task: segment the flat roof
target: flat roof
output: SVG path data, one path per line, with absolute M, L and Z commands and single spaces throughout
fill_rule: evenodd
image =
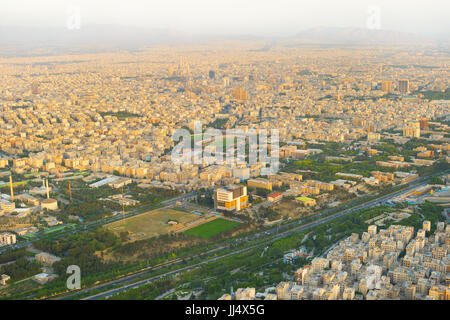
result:
M 301 197 L 298 197 L 295 199 L 303 202 L 310 201 L 314 201 L 316 200 L 308 197 L 300 196 Z

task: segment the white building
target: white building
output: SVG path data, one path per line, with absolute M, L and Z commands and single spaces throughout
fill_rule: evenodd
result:
M 11 233 L 1 233 L 0 236 L 0 245 L 8 245 L 15 244 L 16 242 L 16 235 Z

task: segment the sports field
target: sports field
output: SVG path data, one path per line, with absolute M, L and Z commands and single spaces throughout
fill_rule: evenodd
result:
M 201 219 L 199 216 L 188 212 L 180 211 L 168 208 L 159 209 L 114 222 L 105 226 L 109 230 L 119 235 L 122 231 L 128 231 L 131 239 L 133 240 L 144 239 L 164 234 L 184 228 L 188 224 L 196 220 Z M 170 220 L 178 222 L 178 224 L 172 225 L 167 222 Z
M 184 233 L 187 235 L 191 235 L 200 237 L 206 239 L 210 238 L 216 235 L 225 231 L 230 230 L 240 224 L 237 222 L 231 221 L 219 218 L 218 218 L 211 221 L 190 229 L 186 230 Z

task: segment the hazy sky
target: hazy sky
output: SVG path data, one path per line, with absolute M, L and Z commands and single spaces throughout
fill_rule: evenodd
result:
M 308 28 L 317 26 L 336 27 L 366 27 L 369 17 L 368 6 L 377 6 L 380 11 L 380 24 L 382 29 L 411 32 L 421 35 L 448 35 L 450 30 L 450 0 L 444 0 L 70 0 L 0 0 L 0 25 L 23 25 L 56 26 L 65 27 L 68 15 L 68 7 L 72 5 L 79 6 L 81 14 L 81 24 L 114 24 L 138 26 L 154 28 L 168 28 L 193 33 L 291 35 Z

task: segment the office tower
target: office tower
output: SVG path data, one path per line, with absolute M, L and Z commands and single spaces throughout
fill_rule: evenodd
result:
M 223 79 L 223 83 L 224 87 L 228 87 L 230 85 L 230 81 L 229 77 L 224 77 Z
M 242 100 L 246 100 L 248 96 L 246 91 L 245 91 L 241 88 L 237 88 L 233 91 L 233 95 L 235 99 Z
M 176 71 L 174 67 L 173 66 L 169 66 L 168 71 L 168 75 L 169 77 L 173 77 L 176 76 Z
M 238 211 L 246 207 L 247 207 L 248 198 L 247 193 L 247 187 L 239 185 L 232 185 L 230 186 L 222 187 L 215 190 L 214 195 L 214 206 L 216 210 L 233 211 Z
M 402 93 L 408 93 L 409 91 L 409 81 L 407 80 L 399 80 L 398 83 L 398 90 Z
M 405 120 L 404 123 L 403 132 L 403 136 L 410 137 L 420 138 L 420 125 L 419 121 L 411 120 Z
M 214 79 L 215 77 L 215 71 L 211 70 L 209 72 L 209 77 L 210 79 Z
M 390 80 L 383 80 L 382 83 L 382 91 L 387 92 L 392 92 L 392 81 Z
M 190 77 L 190 67 L 188 62 L 182 57 L 180 57 L 180 61 L 178 65 L 178 76 Z

